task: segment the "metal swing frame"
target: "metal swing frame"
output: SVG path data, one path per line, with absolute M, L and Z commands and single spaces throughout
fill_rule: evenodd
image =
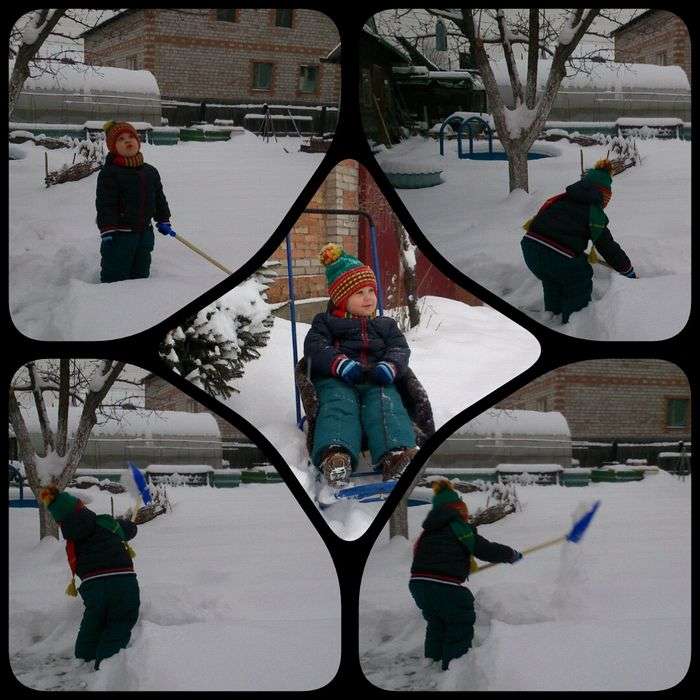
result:
M 361 209 L 342 209 L 310 208 L 302 212 L 308 214 L 333 215 L 349 215 L 365 217 L 369 225 L 372 266 L 377 282 L 377 305 L 378 313 L 381 317 L 384 313 L 383 300 L 383 290 L 381 282 L 377 241 L 377 232 L 374 221 L 369 213 Z M 290 311 L 290 317 L 292 329 L 292 348 L 294 368 L 298 365 L 299 358 L 296 328 L 296 312 L 295 305 L 296 299 L 294 287 L 292 261 L 291 232 L 286 235 L 286 250 Z M 301 415 L 301 403 L 299 389 L 294 381 L 295 391 L 295 399 L 297 427 L 302 431 L 306 417 Z

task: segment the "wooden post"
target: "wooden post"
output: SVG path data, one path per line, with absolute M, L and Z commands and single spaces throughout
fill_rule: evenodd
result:
M 114 501 L 113 496 L 110 496 L 111 512 L 111 516 L 114 517 Z
M 45 183 L 47 188 L 49 187 L 49 183 L 48 176 L 49 172 L 48 167 L 48 153 L 49 152 L 45 151 Z

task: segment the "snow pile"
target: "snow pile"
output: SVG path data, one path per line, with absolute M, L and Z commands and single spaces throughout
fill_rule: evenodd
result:
M 8 145 L 9 156 L 9 160 L 24 160 L 27 156 L 27 151 L 19 146 L 10 142 Z M 23 132 L 14 132 L 18 134 Z
M 535 691 L 653 691 L 674 687 L 688 671 L 691 649 L 691 487 L 661 472 L 642 481 L 619 484 L 594 484 L 580 489 L 552 486 L 518 486 L 518 497 L 524 509 L 478 530 L 486 538 L 521 550 L 564 534 L 572 524 L 571 517 L 582 499 L 602 499 L 602 504 L 582 542 L 547 548 L 528 555 L 516 565 L 500 565 L 473 576 L 468 585 L 476 600 L 475 646 L 444 673 L 423 659 L 424 621 L 407 588 L 412 555 L 410 543 L 401 537 L 390 541 L 385 529 L 367 561 L 360 598 L 360 648 L 362 669 L 371 683 L 385 690 Z M 409 530 L 412 543 L 418 535 L 428 507 L 409 508 Z M 463 494 L 471 513 L 486 503 L 484 493 Z
M 175 239 L 157 234 L 149 279 L 99 284 L 100 241 L 95 221 L 95 176 L 46 189 L 44 182 L 44 148 L 27 144 L 28 158 L 9 162 L 9 266 L 10 308 L 13 322 L 22 333 L 34 339 L 79 341 L 114 339 L 145 330 L 174 313 L 225 278 L 225 274 Z M 187 142 L 167 147 L 142 144 L 145 160 L 159 169 L 172 214 L 173 229 L 234 271 L 254 255 L 277 227 L 325 155 L 299 153 L 292 145 L 286 154 L 277 142 L 266 143 L 247 131 L 231 141 L 216 143 Z M 71 151 L 49 151 L 49 166 L 52 170 L 71 162 Z
M 554 411 L 545 412 L 513 409 L 494 409 L 484 412 L 455 431 L 455 435 L 462 435 L 469 434 L 499 438 L 505 435 L 545 435 L 550 436 L 557 435 L 570 438 L 570 431 L 565 417 L 560 412 Z
M 12 508 L 9 515 L 9 650 L 11 670 L 23 685 L 39 690 L 178 691 L 299 691 L 316 689 L 330 682 L 340 662 L 340 594 L 334 566 L 324 544 L 284 484 L 250 485 L 229 489 L 168 487 L 168 496 L 174 510 L 140 526 L 132 545 L 136 552 L 135 566 L 141 592 L 140 616 L 127 649 L 103 663 L 97 674 L 90 665 L 73 659 L 73 648 L 83 609 L 82 599 L 63 595 L 69 575 L 64 543 L 47 538 L 39 543 L 37 510 Z M 74 492 L 98 513 L 110 513 L 110 494 L 93 488 Z M 113 495 L 115 513 L 122 513 L 134 504 L 129 494 Z
M 562 140 L 555 146 L 539 141 L 534 143 L 534 151 L 556 148 L 559 157 L 529 161 L 530 194 L 518 190 L 508 195 L 508 167 L 506 162 L 458 160 L 456 148 L 447 148 L 443 159 L 443 182 L 440 187 L 397 191 L 404 204 L 436 249 L 456 268 L 545 325 L 572 336 L 601 340 L 660 340 L 675 335 L 684 327 L 690 312 L 690 142 L 675 140 L 649 140 L 639 147 L 643 163 L 613 178 L 613 196 L 607 208 L 611 233 L 628 254 L 640 279 L 628 279 L 601 265 L 594 266 L 593 301 L 583 310 L 573 314 L 568 324 L 562 326 L 559 317 L 550 320 L 544 312 L 541 284 L 525 266 L 520 246 L 523 222 L 532 217 L 546 199 L 563 191 L 580 176 L 580 147 Z M 430 158 L 439 150 L 434 140 L 415 137 L 392 147 L 392 161 Z M 586 168 L 606 154 L 606 146 L 590 146 L 583 150 Z M 484 142 L 475 146 L 485 151 Z
M 527 369 L 539 356 L 539 344 L 529 333 L 489 307 L 473 307 L 441 297 L 425 297 L 420 302 L 422 313 L 421 325 L 405 334 L 411 349 L 410 365 L 425 388 L 430 399 L 437 428 L 468 406 Z M 226 405 L 254 425 L 278 450 L 313 501 L 325 494 L 317 494 L 316 469 L 309 465 L 304 435 L 296 426 L 290 322 L 276 317 L 268 344 L 261 351 L 261 358 L 249 364 L 243 377 L 234 383 L 238 392 L 225 401 Z M 380 503 L 336 503 L 323 511 L 329 525 L 339 537 L 350 540 L 361 536 L 379 511 Z M 298 323 L 297 327 L 298 343 L 301 349 L 309 325 Z
M 394 174 L 429 174 L 442 172 L 442 165 L 437 155 L 433 157 L 425 159 L 413 159 L 405 158 L 394 160 L 389 157 L 377 158 L 378 163 L 384 172 Z

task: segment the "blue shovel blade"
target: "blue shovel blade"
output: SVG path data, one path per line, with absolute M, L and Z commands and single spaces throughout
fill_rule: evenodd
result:
M 576 543 L 580 541 L 589 525 L 599 506 L 602 501 L 596 501 L 590 510 L 581 517 L 573 526 L 571 530 L 566 537 L 568 541 Z

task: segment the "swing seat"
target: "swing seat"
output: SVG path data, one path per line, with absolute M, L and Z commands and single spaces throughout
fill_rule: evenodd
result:
M 427 393 L 410 367 L 404 375 L 395 382 L 397 388 L 411 420 L 416 438 L 416 443 L 420 448 L 435 431 L 432 409 Z M 318 396 L 307 366 L 306 358 L 302 357 L 295 368 L 295 383 L 299 391 L 306 418 L 306 443 L 309 454 L 313 453 L 313 439 L 315 424 L 319 408 Z M 363 452 L 367 447 L 364 436 L 363 438 Z

